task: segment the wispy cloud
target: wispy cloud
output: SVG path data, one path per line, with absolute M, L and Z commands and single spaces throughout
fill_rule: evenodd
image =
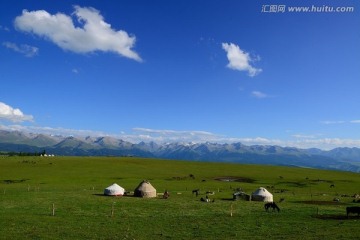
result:
M 0 102 L 0 120 L 2 119 L 7 120 L 13 122 L 18 122 L 33 121 L 33 116 L 31 115 L 25 115 L 20 109 L 16 108 L 14 108 L 2 102 Z
M 117 31 L 111 28 L 111 25 L 105 22 L 99 11 L 90 7 L 83 7 L 75 6 L 75 11 L 71 17 L 62 13 L 58 13 L 53 15 L 44 10 L 31 11 L 23 10 L 22 14 L 15 19 L 15 27 L 19 30 L 35 34 L 51 41 L 63 49 L 72 51 L 78 53 L 87 53 L 97 51 L 110 51 L 131 59 L 138 61 L 143 61 L 138 54 L 132 50 L 135 44 L 136 39 L 135 36 L 131 36 L 125 31 L 121 30 Z M 83 25 L 80 27 L 75 27 L 72 16 L 75 16 L 78 23 Z
M 300 139 L 314 139 L 318 136 L 316 135 L 312 135 L 298 134 L 293 134 L 292 137 Z
M 3 46 L 14 51 L 22 54 L 26 56 L 27 57 L 32 57 L 38 54 L 39 50 L 37 47 L 32 46 L 25 44 L 18 45 L 14 43 L 10 42 L 3 42 Z
M 301 148 L 317 148 L 321 149 L 328 150 L 340 147 L 355 147 L 359 148 L 360 146 L 360 139 L 352 139 L 332 138 L 317 138 L 313 139 L 303 139 L 296 141 L 291 142 L 287 143 L 293 146 Z
M 226 51 L 227 55 L 227 58 L 229 62 L 227 66 L 229 68 L 234 70 L 243 71 L 247 71 L 249 76 L 253 77 L 262 72 L 262 69 L 260 69 L 256 68 L 251 65 L 251 62 L 257 61 L 261 58 L 259 57 L 251 57 L 250 54 L 242 50 L 238 45 L 231 43 L 222 43 L 222 48 Z
M 206 131 L 186 131 L 164 130 L 160 130 L 144 128 L 133 128 L 133 133 L 126 136 L 129 137 L 134 138 L 134 136 L 138 137 L 143 141 L 167 142 L 172 142 L 176 141 L 185 142 L 201 142 L 212 141 L 218 137 L 214 134 Z
M 5 26 L 0 25 L 0 30 L 3 30 L 9 32 L 10 31 L 8 27 L 3 27 Z
M 251 94 L 252 96 L 260 99 L 267 98 L 270 96 L 262 92 L 258 91 L 252 91 Z
M 356 120 L 342 121 L 344 120 L 338 121 L 327 120 L 325 121 L 321 121 L 320 123 L 328 125 L 337 124 L 350 124 L 348 123 L 355 124 L 360 124 L 360 120 Z
M 342 124 L 346 123 L 346 121 L 342 121 L 336 120 L 338 121 L 329 120 L 325 120 L 327 121 L 321 121 L 320 123 L 328 125 L 335 124 Z
M 109 134 L 105 132 L 100 131 L 88 130 L 74 129 L 70 129 L 58 127 L 47 127 L 22 125 L 16 124 L 18 125 L 0 125 L 0 130 L 16 131 L 20 131 L 33 133 L 42 134 L 52 135 L 73 136 L 82 137 L 91 136 L 95 137 L 106 136 L 112 136 L 116 137 L 116 135 L 114 134 Z

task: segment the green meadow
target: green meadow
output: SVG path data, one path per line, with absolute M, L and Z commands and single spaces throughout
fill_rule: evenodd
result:
M 346 206 L 360 206 L 360 203 L 354 203 L 352 195 L 360 193 L 360 174 L 348 172 L 286 167 L 164 160 L 139 158 L 100 157 L 13 157 L 0 156 L 0 239 L 265 239 L 357 239 L 360 235 L 360 217 L 353 215 L 346 217 Z M 103 197 L 103 189 L 115 182 L 131 193 L 143 179 L 148 179 L 160 194 L 168 190 L 171 196 L 164 200 L 160 195 L 156 198 L 148 199 L 136 198 L 131 196 L 115 197 Z M 259 187 L 265 187 L 270 191 L 281 210 L 277 212 L 264 210 L 264 203 L 240 200 L 234 201 L 232 195 L 238 188 L 250 194 Z M 214 202 L 206 203 L 200 201 L 207 191 L 216 193 L 208 196 Z M 192 189 L 200 189 L 200 195 L 196 196 L 192 194 Z M 227 178 L 235 181 L 221 181 L 217 178 Z M 341 201 L 334 201 L 335 197 Z

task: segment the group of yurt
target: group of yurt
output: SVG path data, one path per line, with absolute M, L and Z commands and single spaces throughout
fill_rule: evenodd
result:
M 267 189 L 263 187 L 259 187 L 258 189 L 253 192 L 252 193 L 251 195 L 247 194 L 244 192 L 240 191 L 233 194 L 233 198 L 234 200 L 241 199 L 249 201 L 254 201 L 269 202 L 273 202 L 273 196 Z
M 157 193 L 156 189 L 152 186 L 150 182 L 146 180 L 144 180 L 135 188 L 134 192 L 134 196 L 137 197 L 148 198 L 152 198 L 157 197 Z M 266 189 L 262 187 L 260 187 L 249 196 L 246 200 L 255 201 L 269 202 L 273 202 L 273 195 Z M 109 196 L 122 196 L 126 193 L 124 188 L 115 183 L 104 189 L 104 195 Z M 167 190 L 164 195 L 168 196 L 167 195 Z
M 153 198 L 157 196 L 157 193 L 155 188 L 151 185 L 149 181 L 145 180 L 144 180 L 135 188 L 134 192 L 134 196 L 136 197 L 149 198 Z M 115 183 L 104 189 L 104 195 L 109 196 L 121 196 L 125 195 L 126 192 L 124 188 L 120 186 L 116 183 Z

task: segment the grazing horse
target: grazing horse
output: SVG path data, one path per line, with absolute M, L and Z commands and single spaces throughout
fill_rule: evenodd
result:
M 357 213 L 359 217 L 360 215 L 360 207 L 355 206 L 353 207 L 348 207 L 346 208 L 347 216 L 348 218 L 349 216 L 349 214 L 352 213 Z
M 275 202 L 268 202 L 270 203 L 266 203 L 264 206 L 264 207 L 267 212 L 269 208 L 272 208 L 274 212 L 276 209 L 279 213 L 280 209 Z
M 194 189 L 196 190 L 192 190 L 192 194 L 194 194 L 195 193 L 197 197 L 199 195 L 200 189 Z

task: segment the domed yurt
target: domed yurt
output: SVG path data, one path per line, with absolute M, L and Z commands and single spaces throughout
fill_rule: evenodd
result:
M 252 193 L 251 198 L 252 201 L 258 201 L 269 202 L 273 202 L 273 195 L 266 189 L 262 187 L 261 187 Z
M 152 198 L 157 196 L 157 193 L 155 188 L 151 185 L 149 181 L 145 180 L 144 179 L 134 191 L 134 196 L 138 197 L 147 198 Z
M 119 185 L 115 183 L 113 184 L 108 187 L 104 189 L 104 195 L 111 196 L 120 196 L 124 195 L 125 189 L 119 186 Z

